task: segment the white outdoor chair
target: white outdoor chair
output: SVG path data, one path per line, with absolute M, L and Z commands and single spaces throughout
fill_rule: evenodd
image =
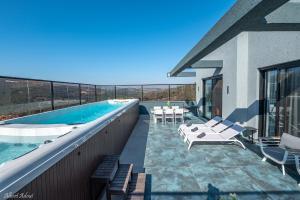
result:
M 176 109 L 180 109 L 180 107 L 178 106 L 174 106 L 170 107 L 174 110 Z
M 214 118 L 210 120 L 205 123 L 201 124 L 190 124 L 192 125 L 185 124 L 181 124 L 178 129 L 179 134 L 182 135 L 183 135 L 183 132 L 185 129 L 190 130 L 195 128 L 196 126 L 199 129 L 207 129 L 211 128 L 222 121 L 224 119 L 220 118 L 222 117 L 216 116 Z
M 156 110 L 162 109 L 161 106 L 154 106 L 153 109 Z
M 163 110 L 166 110 L 171 108 L 168 106 L 163 106 Z
M 176 124 L 177 119 L 180 119 L 181 122 L 184 122 L 184 110 L 179 108 L 177 109 L 175 109 L 174 112 L 174 117 L 175 119 L 174 120 Z
M 171 119 L 174 124 L 174 111 L 173 110 L 169 108 L 169 109 L 164 110 L 164 114 L 165 124 L 167 121 L 167 119 Z
M 285 164 L 293 164 L 295 159 L 296 154 L 300 155 L 300 138 L 286 133 L 283 133 L 281 137 L 282 138 L 261 138 L 259 139 L 260 143 L 260 147 L 261 151 L 264 156 L 265 157 L 261 160 L 265 162 L 268 158 L 269 159 L 276 163 L 281 165 L 283 175 L 285 175 Z
M 155 111 L 154 109 L 154 114 L 153 115 L 155 124 L 156 122 L 157 124 L 157 120 L 160 119 L 161 119 L 162 123 L 164 120 L 164 114 L 162 109 L 156 109 Z
M 220 133 L 216 133 L 212 134 L 213 133 L 207 133 L 203 132 L 199 134 L 188 135 L 186 141 L 188 145 L 188 150 L 192 147 L 193 143 L 198 142 L 202 142 L 211 143 L 209 142 L 218 143 L 231 143 L 239 145 L 244 149 L 246 149 L 246 148 L 242 142 L 235 138 L 238 135 L 242 133 L 245 129 L 242 127 L 236 124 L 231 127 Z
M 295 155 L 295 160 L 296 168 L 300 176 L 300 162 L 299 157 L 300 153 L 297 155 Z M 300 186 L 300 182 L 299 181 L 298 186 Z

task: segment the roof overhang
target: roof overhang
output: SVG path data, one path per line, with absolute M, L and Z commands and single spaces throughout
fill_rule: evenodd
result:
M 293 31 L 300 30 L 300 23 L 268 23 L 265 17 L 289 1 L 290 0 L 238 0 L 231 8 L 212 28 L 183 58 L 170 72 L 170 76 L 175 76 L 187 68 L 191 68 L 193 64 L 200 60 L 207 55 L 243 31 Z M 296 13 L 296 17 L 298 17 Z
M 197 62 L 192 65 L 191 68 L 196 69 L 207 68 L 205 69 L 210 68 L 222 68 L 223 66 L 223 60 L 201 60 Z
M 196 77 L 196 72 L 180 72 L 176 74 L 176 77 Z M 168 77 L 170 77 L 170 75 L 168 72 Z

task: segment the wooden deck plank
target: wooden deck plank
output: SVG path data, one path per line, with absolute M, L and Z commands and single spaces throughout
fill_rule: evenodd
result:
M 133 165 L 131 164 L 122 164 L 120 165 L 115 177 L 111 183 L 109 188 L 110 194 L 115 195 L 121 194 L 122 195 L 126 194 L 128 189 L 129 183 L 131 179 L 132 169 L 133 171 Z
M 129 194 L 127 198 L 127 200 L 143 200 L 144 198 L 145 188 L 146 178 L 146 174 L 144 173 L 137 173 L 133 174 L 132 179 L 129 186 Z
M 104 157 L 102 161 L 98 166 L 91 177 L 93 179 L 97 179 L 97 181 L 102 182 L 107 182 L 112 181 L 117 171 L 119 163 L 119 155 L 109 155 Z

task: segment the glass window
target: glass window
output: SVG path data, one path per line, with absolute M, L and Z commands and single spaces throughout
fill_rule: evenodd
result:
M 264 132 L 265 136 L 269 137 L 276 136 L 280 136 L 284 132 L 300 137 L 300 72 L 300 67 L 292 67 L 288 68 L 281 68 L 269 70 L 265 72 L 265 109 L 265 116 L 264 114 L 265 122 L 265 128 Z
M 205 80 L 204 83 L 204 114 L 203 112 L 205 118 L 211 118 L 212 116 L 212 81 L 210 78 L 209 80 Z
M 289 133 L 296 136 L 300 137 L 300 67 L 297 67 L 293 68 L 287 69 L 286 82 L 286 87 L 287 91 L 286 92 L 286 109 L 285 107 L 286 121 L 285 119 L 286 126 L 285 130 Z
M 221 78 L 216 78 L 211 81 L 213 81 L 212 84 L 213 88 L 212 89 L 212 117 L 217 116 L 222 116 L 222 95 L 223 83 L 223 79 Z
M 204 117 L 211 119 L 215 116 L 222 116 L 222 95 L 223 81 L 222 77 L 218 76 L 219 77 L 214 77 L 207 79 L 203 80 L 203 87 L 204 91 L 203 100 L 203 113 Z
M 266 130 L 266 135 L 267 137 L 276 136 L 276 119 L 275 121 L 277 109 L 276 102 L 277 96 L 276 98 L 277 86 L 277 70 L 271 70 L 266 73 L 266 87 L 265 91 L 266 91 L 265 97 L 266 103 L 265 102 L 266 110 L 266 126 L 265 124 Z

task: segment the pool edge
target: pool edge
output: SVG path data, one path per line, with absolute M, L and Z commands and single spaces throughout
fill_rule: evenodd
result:
M 101 133 L 104 128 L 109 129 L 109 125 L 112 125 L 114 121 L 118 121 L 131 110 L 134 110 L 131 117 L 135 124 L 138 117 L 138 110 L 139 100 L 130 100 L 130 102 L 124 106 L 98 119 L 87 124 L 87 126 L 79 130 L 75 130 L 70 134 L 63 137 L 59 140 L 44 147 L 30 153 L 30 155 L 26 155 L 1 167 L 0 178 L 2 180 L 0 184 L 0 199 L 5 199 L 4 195 L 11 192 L 12 194 L 18 191 L 49 169 L 68 155 L 75 151 L 83 144 L 91 139 L 92 137 Z M 125 135 L 129 136 L 132 128 L 130 126 Z M 127 140 L 128 138 L 122 136 L 122 140 Z M 117 132 L 116 127 L 114 131 Z M 127 142 L 121 141 L 125 144 Z

